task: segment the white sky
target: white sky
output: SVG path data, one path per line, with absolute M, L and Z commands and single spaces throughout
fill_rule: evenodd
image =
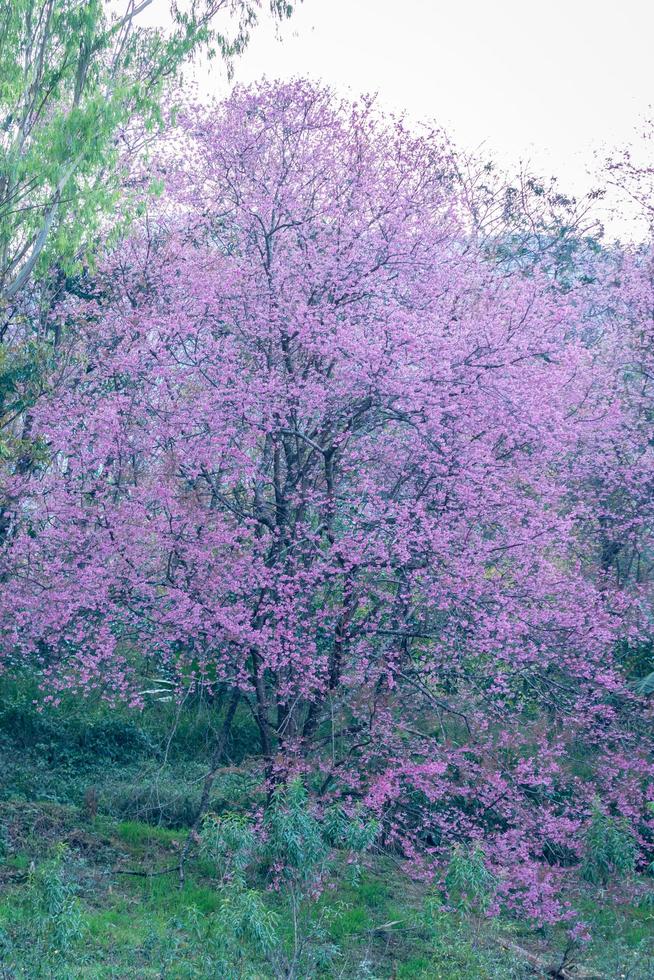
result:
M 290 21 L 275 30 L 268 20 L 258 26 L 247 51 L 236 64 L 236 80 L 248 82 L 265 75 L 272 79 L 298 75 L 321 79 L 338 90 L 351 93 L 378 92 L 383 106 L 443 125 L 458 144 L 471 150 L 482 146 L 500 164 L 514 171 L 522 161 L 544 175 L 558 175 L 562 189 L 579 193 L 591 186 L 595 155 L 630 142 L 654 99 L 654 4 L 649 0 L 457 0 L 303 0 Z M 199 71 L 200 91 L 222 94 L 227 86 L 216 65 Z

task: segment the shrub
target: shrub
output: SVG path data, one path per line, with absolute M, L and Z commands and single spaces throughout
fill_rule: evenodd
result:
M 28 899 L 35 923 L 37 936 L 45 948 L 66 952 L 82 938 L 85 931 L 75 885 L 66 871 L 66 864 L 68 853 L 65 845 L 60 845 L 54 858 L 45 862 L 30 873 L 28 893 Z
M 349 821 L 343 811 L 331 811 L 323 822 L 312 813 L 307 793 L 301 781 L 295 780 L 276 790 L 259 826 L 254 820 L 233 813 L 205 818 L 201 835 L 201 851 L 215 866 L 225 893 L 216 919 L 213 940 L 223 973 L 233 970 L 236 963 L 246 964 L 249 969 L 263 960 L 273 976 L 286 977 L 312 976 L 338 954 L 338 948 L 329 938 L 329 926 L 340 911 L 339 906 L 317 908 L 316 902 L 335 863 L 335 845 L 347 846 L 351 851 L 369 849 L 377 838 L 377 821 L 367 821 L 361 812 Z M 265 883 L 277 894 L 280 907 L 279 915 L 264 902 L 260 887 Z
M 457 907 L 465 909 L 477 908 L 483 910 L 487 908 L 492 898 L 495 887 L 495 877 L 486 867 L 484 851 L 478 846 L 473 849 L 458 847 L 453 850 L 448 867 L 445 882 L 448 896 L 450 903 Z
M 581 870 L 582 876 L 588 883 L 606 885 L 611 878 L 624 876 L 634 871 L 637 854 L 637 844 L 626 820 L 619 820 L 604 813 L 597 802 L 593 806 L 591 821 L 587 830 L 585 841 L 585 854 Z

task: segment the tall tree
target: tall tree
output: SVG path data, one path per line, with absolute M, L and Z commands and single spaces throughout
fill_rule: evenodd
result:
M 102 0 L 0 0 L 0 303 L 5 308 L 15 300 L 37 269 L 56 264 L 66 269 L 102 216 L 114 206 L 119 183 L 118 166 L 121 150 L 135 121 L 146 128 L 159 120 L 162 93 L 184 62 L 202 47 L 220 51 L 228 61 L 243 48 L 257 16 L 260 0 L 189 0 L 188 4 L 157 2 L 161 23 L 169 22 L 169 28 L 141 26 L 141 18 L 156 0 L 129 0 L 124 8 Z M 282 0 L 272 0 L 270 7 L 275 16 L 288 16 L 292 6 Z M 232 34 L 219 32 L 219 15 L 225 15 Z
M 183 119 L 184 143 L 161 160 L 165 199 L 105 263 L 102 297 L 72 305 L 80 343 L 61 392 L 36 407 L 33 426 L 45 449 L 37 472 L 13 476 L 14 493 L 24 495 L 3 562 L 12 584 L 2 595 L 3 650 L 37 668 L 52 699 L 74 690 L 137 704 L 146 661 L 181 689 L 210 690 L 229 712 L 236 698 L 249 707 L 259 732 L 261 764 L 270 780 L 295 769 L 312 771 L 320 796 L 364 801 L 380 815 L 386 843 L 418 861 L 436 859 L 461 838 L 484 845 L 508 900 L 545 919 L 562 913 L 553 889 L 562 867 L 582 857 L 584 824 L 596 794 L 634 823 L 646 848 L 649 735 L 614 654 L 617 639 L 629 634 L 641 595 L 612 580 L 596 554 L 596 529 L 604 515 L 604 498 L 588 489 L 615 483 L 615 452 L 626 430 L 619 374 L 590 326 L 586 292 L 555 289 L 549 270 L 496 262 L 462 222 L 454 164 L 439 133 L 416 137 L 399 122 L 381 122 L 374 104 L 343 105 L 322 89 L 301 82 L 237 91 L 227 103 Z M 632 516 L 628 508 L 613 534 L 627 533 Z M 573 761 L 581 748 L 588 764 L 582 774 Z M 643 473 L 630 465 L 634 485 Z

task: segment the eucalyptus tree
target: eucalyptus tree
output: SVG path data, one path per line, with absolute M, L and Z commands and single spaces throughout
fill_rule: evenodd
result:
M 115 207 L 121 176 L 120 158 L 134 145 L 129 140 L 161 122 L 161 99 L 183 64 L 203 47 L 212 55 L 219 52 L 228 63 L 244 48 L 260 9 L 260 0 L 190 0 L 186 5 L 155 0 L 129 0 L 124 8 L 98 0 L 0 0 L 0 296 L 5 307 L 15 301 L 34 274 L 56 264 L 67 269 L 79 258 L 80 250 L 102 217 Z M 290 15 L 292 7 L 282 0 L 270 0 L 271 13 L 278 17 Z M 141 22 L 149 7 L 165 26 L 151 27 Z

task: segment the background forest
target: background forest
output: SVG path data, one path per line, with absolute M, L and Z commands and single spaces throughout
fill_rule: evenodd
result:
M 443 131 L 388 114 L 373 97 L 344 99 L 324 85 L 302 79 L 235 86 L 224 100 L 200 100 L 181 72 L 194 60 L 214 58 L 229 70 L 261 20 L 292 17 L 291 4 L 217 0 L 161 7 L 151 26 L 152 2 L 119 4 L 71 0 L 0 0 L 0 978 L 654 977 L 654 638 L 652 624 L 654 497 L 654 295 L 652 242 L 610 241 L 598 217 L 607 186 L 617 190 L 648 226 L 654 209 L 654 171 L 625 152 L 606 163 L 601 187 L 579 200 L 527 171 L 515 179 L 453 144 Z

